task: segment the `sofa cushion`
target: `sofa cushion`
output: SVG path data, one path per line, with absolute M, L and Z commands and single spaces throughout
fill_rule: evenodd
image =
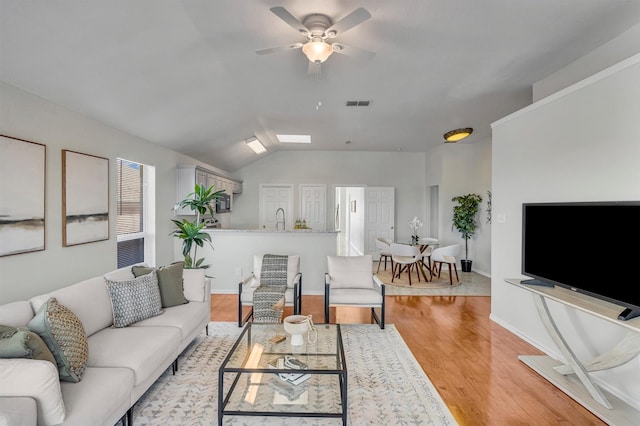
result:
M 300 255 L 288 255 L 287 276 L 287 288 L 293 288 L 294 284 L 295 278 L 299 271 Z M 262 261 L 263 255 L 254 255 L 253 270 L 254 277 L 259 284 L 260 278 L 262 265 Z M 258 286 L 254 284 L 254 286 Z
M 35 317 L 28 323 L 28 328 L 38 334 L 44 341 L 54 356 L 58 367 L 60 380 L 74 382 L 79 382 L 86 366 L 88 354 L 88 347 L 87 340 L 82 323 L 70 309 L 60 303 L 54 298 L 50 298 L 38 311 Z
M 162 307 L 166 308 L 188 303 L 188 300 L 185 298 L 183 288 L 183 276 L 184 262 L 180 261 L 156 269 L 155 268 L 136 265 L 132 267 L 132 272 L 135 277 L 146 275 L 154 271 L 156 272 L 160 294 Z
M 30 300 L 33 311 L 37 312 L 40 307 L 47 301 L 49 297 L 55 297 L 57 300 L 76 314 L 82 323 L 87 336 L 112 325 L 113 318 L 109 296 L 105 284 L 105 280 L 101 275 L 51 292 L 45 295 L 35 297 Z
M 372 255 L 365 255 L 363 256 L 328 256 L 328 270 L 331 288 L 369 288 L 373 289 L 373 278 Z
M 17 301 L 0 306 L 0 324 L 16 327 L 26 326 L 29 321 L 33 318 L 34 314 L 31 304 L 27 301 Z
M 115 281 L 105 280 L 106 286 L 110 296 L 113 315 L 113 324 L 115 328 L 125 327 L 135 322 L 161 314 L 162 310 L 160 295 L 156 274 L 152 273 L 128 280 L 120 281 Z
M 61 387 L 62 396 L 66 407 L 66 415 L 64 421 L 64 426 L 111 425 L 115 425 L 127 410 L 135 401 L 131 401 L 131 390 L 134 386 L 134 373 L 127 368 L 98 368 L 88 367 L 84 373 L 82 382 L 75 384 L 62 382 Z
M 53 355 L 43 340 L 35 333 L 26 329 L 20 329 L 8 326 L 0 325 L 0 358 L 20 358 L 39 359 L 48 361 L 56 365 L 56 361 Z
M 177 357 L 180 340 L 180 330 L 175 327 L 127 327 L 123 328 L 107 328 L 89 337 L 89 353 L 88 366 L 95 367 L 125 367 L 131 369 L 135 376 L 135 387 L 143 382 L 160 366 L 165 362 L 167 367 Z
M 65 418 L 65 406 L 62 395 L 58 369 L 52 363 L 42 360 L 20 359 L 0 359 L 0 395 L 22 397 L 27 396 L 36 400 L 37 404 L 38 417 L 41 425 L 55 425 L 61 423 Z
M 203 319 L 208 317 L 210 312 L 210 304 L 203 302 L 192 302 L 188 304 L 180 305 L 165 309 L 163 315 L 154 317 L 132 324 L 132 327 L 157 326 L 166 326 L 177 327 L 181 333 L 180 337 L 182 341 L 193 333 L 193 330 L 199 326 Z

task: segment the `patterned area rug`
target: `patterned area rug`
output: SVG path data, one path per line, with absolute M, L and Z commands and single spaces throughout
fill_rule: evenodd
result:
M 412 272 L 412 284 L 410 285 L 407 277 L 407 273 L 403 272 L 400 278 L 395 278 L 393 284 L 391 281 L 391 268 L 389 264 L 384 272 L 384 263 L 377 274 L 377 262 L 374 262 L 373 272 L 386 284 L 386 295 L 414 295 L 437 296 L 491 296 L 491 283 L 489 278 L 474 272 L 466 273 L 458 271 L 460 282 L 456 282 L 455 277 L 455 271 L 453 278 L 453 285 L 450 284 L 447 268 L 443 268 L 440 279 L 435 275 L 430 282 L 425 282 L 423 278 L 418 282 L 416 275 Z
M 375 325 L 342 325 L 344 345 L 348 370 L 348 425 L 456 425 L 455 421 L 435 388 L 424 373 L 406 345 L 394 325 L 390 324 L 382 331 Z M 134 425 L 212 425 L 217 423 L 217 369 L 228 352 L 241 330 L 235 323 L 213 322 L 209 324 L 209 336 L 199 336 L 179 359 L 180 368 L 174 377 L 169 368 L 138 402 L 134 409 Z M 341 425 L 340 419 L 260 417 L 229 416 L 224 418 L 224 425 Z

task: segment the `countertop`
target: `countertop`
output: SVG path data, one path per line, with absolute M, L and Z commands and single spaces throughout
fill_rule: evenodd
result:
M 214 233 L 244 233 L 275 234 L 297 234 L 301 235 L 316 234 L 337 234 L 341 232 L 334 230 L 332 231 L 318 231 L 311 229 L 297 229 L 281 231 L 282 230 L 256 229 L 231 229 L 209 228 L 205 228 L 203 231 Z

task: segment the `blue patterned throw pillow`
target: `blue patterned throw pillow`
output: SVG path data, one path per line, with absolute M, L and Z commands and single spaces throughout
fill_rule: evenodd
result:
M 129 280 L 119 281 L 105 280 L 105 281 L 111 300 L 113 316 L 113 327 L 120 328 L 163 313 L 159 288 L 155 271 L 151 273 Z

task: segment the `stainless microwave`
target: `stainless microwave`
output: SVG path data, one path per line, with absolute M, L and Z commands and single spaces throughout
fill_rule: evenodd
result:
M 222 194 L 216 201 L 216 211 L 217 213 L 221 213 L 230 212 L 231 210 L 231 196 L 227 194 Z

